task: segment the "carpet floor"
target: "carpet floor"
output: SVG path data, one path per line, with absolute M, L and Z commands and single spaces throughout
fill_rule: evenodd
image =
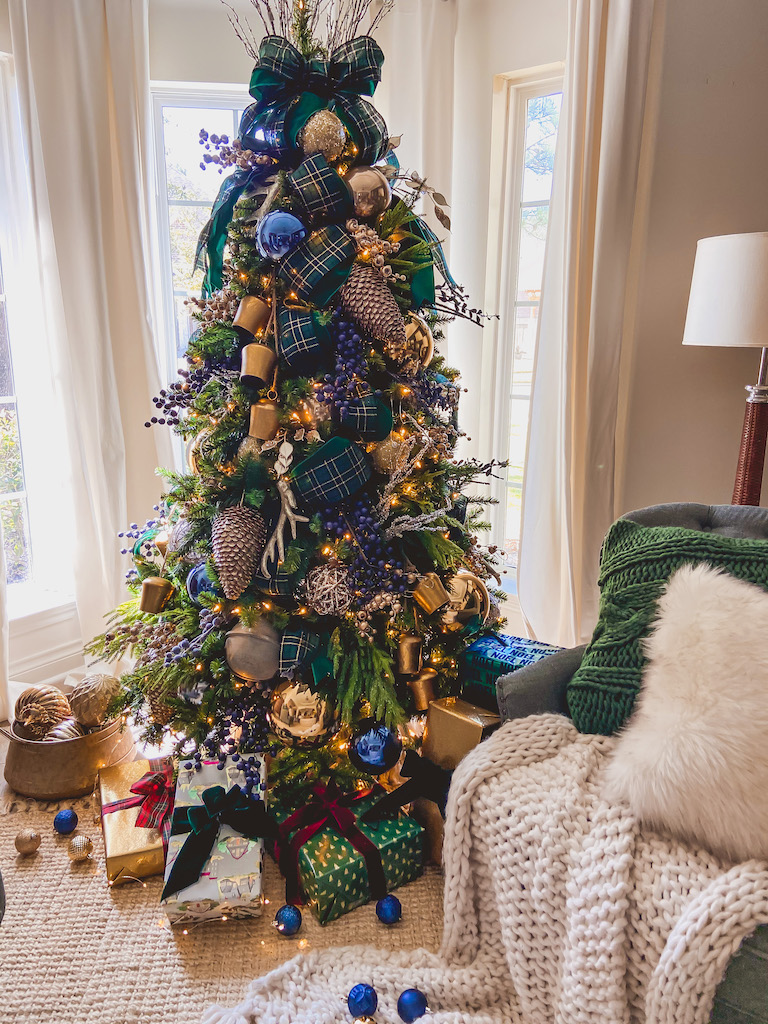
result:
M 195 1024 L 209 1004 L 235 1005 L 243 999 L 249 982 L 291 958 L 313 949 L 354 944 L 372 945 L 386 951 L 439 946 L 442 929 L 442 874 L 430 867 L 420 879 L 398 890 L 403 906 L 403 921 L 390 929 L 378 923 L 372 903 L 322 928 L 307 911 L 301 932 L 291 939 L 282 939 L 271 925 L 275 910 L 284 902 L 283 884 L 275 865 L 267 858 L 265 894 L 270 902 L 260 919 L 205 924 L 189 928 L 188 935 L 170 927 L 158 903 L 163 880 L 156 878 L 112 889 L 106 887 L 101 836 L 89 801 L 76 801 L 81 831 L 94 839 L 94 854 L 88 862 L 72 865 L 67 856 L 67 839 L 57 836 L 51 827 L 55 808 L 33 802 L 9 800 L 0 781 L 0 806 L 6 802 L 0 817 L 0 865 L 6 886 L 7 910 L 0 928 L 0 1024 Z M 44 836 L 39 852 L 30 858 L 16 855 L 13 838 L 22 827 L 34 827 Z M 340 1020 L 347 1019 L 346 1007 L 340 1004 Z

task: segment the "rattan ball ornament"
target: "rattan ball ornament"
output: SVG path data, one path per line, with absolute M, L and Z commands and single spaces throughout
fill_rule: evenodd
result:
M 322 154 L 329 163 L 338 160 L 342 153 L 346 144 L 346 132 L 343 124 L 337 115 L 330 110 L 322 109 L 313 114 L 299 133 L 298 141 L 303 153 L 307 157 L 317 154 Z
M 14 842 L 15 847 L 18 853 L 23 856 L 30 856 L 38 851 L 42 840 L 41 834 L 31 828 L 24 828 L 17 833 Z
M 317 566 L 308 572 L 305 581 L 306 604 L 320 615 L 337 616 L 344 615 L 353 600 L 353 592 L 349 580 L 349 568 L 338 562 L 330 562 L 326 565 Z
M 68 844 L 68 855 L 70 860 L 74 862 L 81 862 L 87 860 L 93 852 L 93 842 L 89 836 L 79 834 L 72 837 Z
M 57 688 L 50 686 L 31 687 L 23 691 L 16 701 L 14 714 L 16 720 L 29 734 L 31 738 L 40 739 L 55 725 L 67 718 L 73 717 L 67 697 Z
M 86 730 L 82 725 L 73 718 L 67 718 L 50 729 L 43 738 L 44 743 L 54 742 L 75 739 L 85 735 Z
M 69 696 L 69 700 L 73 718 L 84 727 L 91 728 L 98 727 L 105 723 L 107 716 L 107 709 L 110 702 L 116 696 L 120 689 L 120 683 L 118 678 L 112 675 L 101 673 L 92 673 L 84 677 L 80 682 L 76 684 Z

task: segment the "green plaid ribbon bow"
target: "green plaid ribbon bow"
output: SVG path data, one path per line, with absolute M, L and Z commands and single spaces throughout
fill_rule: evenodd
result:
M 291 370 L 303 375 L 313 372 L 322 361 L 326 353 L 330 351 L 331 343 L 329 330 L 319 322 L 318 315 L 307 309 L 295 309 L 283 307 L 278 316 L 277 347 L 278 353 Z
M 333 110 L 342 121 L 357 146 L 359 163 L 375 163 L 386 150 L 388 142 L 386 123 L 366 97 L 372 96 L 380 79 L 384 55 L 377 43 L 370 36 L 360 36 L 341 45 L 326 58 L 305 59 L 294 45 L 280 36 L 267 36 L 260 42 L 258 58 L 251 77 L 249 90 L 255 101 L 250 119 L 253 124 L 258 124 L 265 140 L 295 147 L 299 133 L 314 112 L 326 108 Z
M 361 489 L 370 478 L 371 468 L 362 448 L 336 435 L 324 443 L 315 453 L 304 460 L 294 469 L 292 483 L 299 502 L 306 508 L 319 508 L 337 503 Z
M 350 188 L 333 167 L 329 166 L 324 156 L 318 153 L 305 160 L 300 167 L 288 175 L 290 182 L 310 220 L 314 224 L 345 221 L 354 214 L 354 205 Z
M 339 290 L 347 279 L 356 256 L 356 247 L 350 234 L 338 225 L 329 225 L 311 233 L 308 237 L 280 261 L 278 272 L 283 281 L 290 287 L 300 301 L 324 307 Z

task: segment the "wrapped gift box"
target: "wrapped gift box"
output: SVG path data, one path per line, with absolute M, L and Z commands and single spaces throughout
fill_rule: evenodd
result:
M 499 677 L 531 664 L 556 652 L 561 648 L 537 641 L 500 634 L 494 634 L 479 638 L 466 648 L 460 659 L 459 672 L 462 696 L 469 702 L 493 711 L 497 711 L 496 682 Z
M 161 901 L 170 922 L 176 924 L 234 917 L 255 917 L 261 915 L 263 902 L 262 882 L 264 849 L 263 840 L 245 838 L 228 825 L 222 823 L 210 854 L 196 882 Z M 244 773 L 228 758 L 224 769 L 219 771 L 216 760 L 203 760 L 201 771 L 179 767 L 176 789 L 175 817 L 184 808 L 203 805 L 203 793 L 213 787 L 223 787 L 227 792 L 234 786 L 245 786 Z M 165 876 L 166 884 L 172 868 L 187 838 L 187 833 L 171 833 L 169 841 Z M 266 789 L 266 769 L 264 759 L 260 757 L 262 790 Z
M 298 856 L 299 878 L 305 900 L 320 923 L 325 924 L 366 903 L 371 899 L 367 868 L 364 857 L 353 845 L 330 826 L 326 826 L 302 846 Z M 353 808 L 359 829 L 376 847 L 380 855 L 388 892 L 418 877 L 423 870 L 423 829 L 414 819 L 406 815 L 371 823 L 360 821 L 361 816 L 377 801 L 377 797 L 369 796 L 354 803 Z M 290 814 L 279 807 L 272 807 L 275 816 L 281 824 Z
M 140 813 L 144 796 L 131 791 L 131 787 L 150 775 L 157 775 L 171 770 L 170 762 L 163 759 L 151 760 L 140 760 L 101 769 L 98 782 L 101 805 L 101 819 L 105 849 L 107 880 L 112 886 L 164 872 L 165 855 L 162 832 L 157 828 L 137 827 L 137 819 Z M 172 788 L 168 794 L 167 811 L 169 819 L 173 809 Z
M 500 715 L 456 697 L 445 697 L 431 702 L 428 710 L 422 750 L 423 755 L 442 768 L 453 770 L 468 752 L 500 726 Z

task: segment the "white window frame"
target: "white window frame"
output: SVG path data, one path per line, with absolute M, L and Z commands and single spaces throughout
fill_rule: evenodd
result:
M 483 367 L 483 393 L 492 399 L 484 404 L 480 427 L 481 451 L 504 459 L 509 449 L 511 388 L 514 366 L 514 336 L 515 314 L 517 306 L 539 304 L 518 301 L 516 294 L 527 102 L 532 98 L 562 91 L 565 65 L 562 61 L 495 76 L 492 124 L 485 309 L 497 314 L 499 318 L 489 322 L 484 332 Z M 503 480 L 492 480 L 491 493 L 499 502 L 490 509 L 493 543 L 503 546 L 505 535 L 507 482 L 505 473 Z

